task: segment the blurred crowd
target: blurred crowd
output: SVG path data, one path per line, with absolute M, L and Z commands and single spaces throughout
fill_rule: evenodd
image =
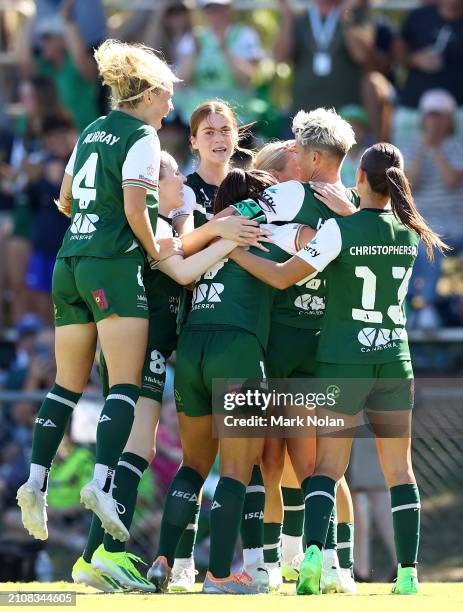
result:
M 188 148 L 188 120 L 195 105 L 208 98 L 221 97 L 235 107 L 242 123 L 252 122 L 250 145 L 256 147 L 273 138 L 288 138 L 293 113 L 322 106 L 334 107 L 353 125 L 358 141 L 343 165 L 344 185 L 353 186 L 359 159 L 365 147 L 379 140 L 389 140 L 401 147 L 419 210 L 453 248 L 450 258 L 429 263 L 420 253 L 412 281 L 409 324 L 413 330 L 460 326 L 463 322 L 461 257 L 463 240 L 463 0 L 421 0 L 409 11 L 377 11 L 369 0 L 315 0 L 299 11 L 290 0 L 278 0 L 277 9 L 235 10 L 231 0 L 155 0 L 136 10 L 104 10 L 102 0 L 36 0 L 34 14 L 21 15 L 13 28 L 2 13 L 0 26 L 2 50 L 15 53 L 13 77 L 0 104 L 0 343 L 0 390 L 35 392 L 51 387 L 54 377 L 51 282 L 54 260 L 69 221 L 54 206 L 65 166 L 80 130 L 110 108 L 106 90 L 98 81 L 93 49 L 108 36 L 143 43 L 160 50 L 182 80 L 174 96 L 175 109 L 160 132 L 161 143 L 177 160 L 184 173 L 193 170 L 195 161 Z M 25 400 L 0 407 L 0 511 L 10 534 L 20 526 L 13 493 L 27 477 L 28 453 L 37 402 Z M 49 496 L 50 509 L 75 536 L 65 538 L 59 526 L 51 535 L 51 544 L 80 548 L 87 525 L 76 496 L 92 461 L 91 440 L 83 447 L 67 437 L 61 448 L 50 482 L 60 491 Z M 137 528 L 154 542 L 158 521 L 152 500 L 161 498 L 181 456 L 167 409 L 158 468 L 148 475 Z M 47 575 L 46 552 L 33 549 L 31 556 Z M 96 373 L 90 390 L 99 391 Z

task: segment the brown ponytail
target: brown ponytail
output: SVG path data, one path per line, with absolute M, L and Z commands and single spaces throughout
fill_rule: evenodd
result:
M 378 143 L 365 151 L 360 162 L 360 167 L 366 174 L 369 185 L 374 192 L 380 195 L 390 197 L 393 212 L 397 219 L 410 229 L 417 233 L 425 245 L 428 258 L 431 262 L 434 258 L 433 248 L 438 248 L 442 253 L 450 248 L 441 240 L 440 236 L 431 229 L 418 211 L 414 201 L 409 182 L 403 170 L 403 159 L 399 149 L 389 143 Z
M 252 170 L 246 171 L 240 168 L 235 168 L 230 171 L 220 185 L 216 194 L 214 202 L 214 214 L 217 214 L 229 206 L 245 199 L 250 198 L 257 199 L 258 195 L 267 188 L 277 183 L 277 180 L 269 173 L 259 170 Z

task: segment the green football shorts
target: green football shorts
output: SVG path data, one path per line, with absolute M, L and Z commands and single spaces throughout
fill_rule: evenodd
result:
M 148 305 L 142 277 L 144 266 L 144 258 L 140 252 L 139 256 L 113 258 L 79 257 L 75 256 L 57 259 L 53 273 L 52 290 L 56 326 L 97 322 L 114 314 L 123 317 L 149 318 Z
M 264 351 L 256 336 L 239 328 L 222 328 L 224 329 L 186 328 L 179 337 L 176 355 L 175 384 L 175 395 L 177 410 L 184 413 L 188 416 L 201 416 L 212 414 L 213 379 L 236 379 L 260 381 L 265 380 Z
M 328 410 L 348 415 L 354 415 L 366 408 L 370 411 L 386 412 L 395 411 L 408 411 L 413 408 L 414 400 L 414 378 L 412 365 L 410 360 L 378 364 L 344 364 L 318 363 L 316 374 L 320 384 L 330 387 L 329 391 L 335 394 L 336 402 Z
M 320 330 L 297 328 L 272 321 L 266 355 L 267 374 L 269 378 L 281 379 L 288 378 L 310 378 L 314 376 L 317 364 L 316 359 Z

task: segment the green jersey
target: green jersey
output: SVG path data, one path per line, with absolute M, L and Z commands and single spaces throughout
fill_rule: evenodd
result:
M 148 208 L 152 225 L 155 232 L 158 209 L 158 187 L 160 156 L 159 142 L 155 129 L 128 114 L 113 110 L 108 116 L 101 117 L 86 128 L 81 135 L 66 168 L 66 173 L 73 177 L 72 188 L 71 224 L 65 235 L 58 257 L 79 256 L 90 256 L 104 258 L 111 258 L 137 251 L 139 246 L 127 220 L 124 210 L 123 187 L 136 186 L 146 191 Z
M 153 322 L 154 327 L 153 342 L 157 350 L 168 352 L 174 350 L 177 342 L 176 327 L 176 321 L 182 287 L 167 275 L 157 269 L 154 270 L 147 266 L 143 279 L 145 286 L 148 303 L 150 318 Z M 159 215 L 156 233 L 156 239 L 172 238 L 174 236 L 172 228 L 168 220 Z
M 195 172 L 188 176 L 183 191 L 183 202 L 182 206 L 176 209 L 170 214 L 175 226 L 176 220 L 193 215 L 194 227 L 196 228 L 201 226 L 208 222 L 213 216 L 213 210 L 214 200 L 218 187 L 207 183 Z
M 268 223 L 275 223 L 285 221 L 292 221 L 300 225 L 295 239 L 298 243 L 299 233 L 305 224 L 317 230 L 329 219 L 341 217 L 316 198 L 310 185 L 301 183 L 297 181 L 288 181 L 268 188 L 260 194 L 258 202 L 247 200 L 234 206 L 238 211 L 247 216 L 258 217 L 263 214 Z M 278 323 L 295 327 L 309 329 L 320 329 L 325 311 L 326 289 L 326 276 L 322 273 L 313 278 L 305 279 L 283 291 L 278 291 L 273 305 L 272 320 Z M 351 189 L 346 189 L 347 196 L 354 204 L 358 206 L 358 195 Z M 296 244 L 296 249 L 301 248 Z
M 239 328 L 255 334 L 264 349 L 267 344 L 271 320 L 271 312 L 276 290 L 269 285 L 258 280 L 233 261 L 225 259 L 215 264 L 197 281 L 193 294 L 191 310 L 187 318 L 186 328 L 219 329 Z M 272 233 L 272 243 L 265 244 L 269 249 L 269 253 L 253 248 L 251 251 L 265 258 L 284 263 L 295 251 L 293 244 L 296 231 L 293 225 L 268 226 Z
M 326 269 L 328 294 L 326 311 L 323 322 L 317 357 L 319 362 L 351 364 L 379 364 L 410 359 L 407 334 L 405 328 L 405 314 L 403 305 L 417 252 L 419 240 L 418 235 L 398 221 L 391 210 L 361 209 L 357 214 L 348 217 L 328 220 L 309 244 L 296 254 L 319 272 Z

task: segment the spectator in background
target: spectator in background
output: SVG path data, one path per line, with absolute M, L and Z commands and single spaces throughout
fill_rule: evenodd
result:
M 15 355 L 6 374 L 4 384 L 4 389 L 9 390 L 21 390 L 24 386 L 31 361 L 36 354 L 37 335 L 43 330 L 43 323 L 40 318 L 32 314 L 25 314 L 19 321 L 16 327 L 16 332 L 17 338 L 15 346 Z
M 371 129 L 375 141 L 384 141 L 389 142 L 391 138 L 391 124 L 394 106 L 396 100 L 395 47 L 398 35 L 397 30 L 385 15 L 375 14 L 372 18 L 374 30 L 374 45 L 368 57 L 365 68 L 366 74 L 363 80 L 363 86 L 362 97 L 364 106 L 368 112 Z M 363 4 L 366 9 L 370 4 L 370 0 L 363 0 Z
M 351 124 L 355 134 L 356 143 L 348 152 L 341 167 L 341 182 L 347 187 L 356 187 L 356 175 L 359 165 L 361 157 L 365 150 L 371 144 L 371 140 L 369 126 L 369 119 L 366 112 L 362 107 L 355 105 L 349 105 L 340 109 L 340 113 L 341 117 Z
M 43 126 L 43 158 L 41 164 L 41 174 L 37 179 L 30 182 L 27 191 L 27 196 L 34 218 L 31 234 L 32 252 L 26 278 L 26 283 L 31 293 L 31 308 L 50 326 L 53 322 L 53 310 L 51 298 L 51 290 L 53 270 L 57 252 L 61 246 L 64 235 L 69 225 L 69 219 L 60 213 L 53 200 L 58 199 L 64 170 L 73 150 L 77 136 L 74 128 L 69 119 L 60 116 L 47 118 Z
M 72 14 L 86 46 L 90 49 L 98 46 L 106 38 L 107 32 L 104 8 L 102 0 L 79 0 L 72 3 Z M 70 4 L 64 0 L 36 0 L 36 11 L 37 23 L 43 19 L 55 14 L 61 10 L 64 4 Z
M 35 25 L 39 43 L 34 49 L 32 34 L 34 23 L 32 19 L 27 22 L 22 32 L 18 53 L 20 67 L 24 75 L 39 74 L 49 77 L 55 84 L 60 101 L 70 114 L 79 132 L 99 116 L 99 88 L 96 65 L 92 54 L 87 48 L 75 21 L 73 12 L 74 0 L 63 0 L 60 6 L 61 12 L 43 18 Z
M 398 57 L 403 66 L 408 68 L 408 75 L 400 96 L 402 106 L 417 109 L 421 96 L 429 89 L 442 88 L 448 90 L 455 98 L 459 106 L 463 106 L 463 81 L 462 77 L 463 55 L 463 0 L 438 0 L 429 6 L 425 6 L 410 12 L 403 25 L 398 48 Z
M 274 49 L 274 57 L 277 62 L 288 61 L 293 64 L 293 97 L 291 109 L 292 114 L 301 109 L 308 110 L 320 107 L 334 107 L 338 109 L 349 104 L 362 105 L 362 81 L 365 67 L 374 47 L 374 30 L 370 15 L 362 0 L 316 0 L 302 14 L 294 15 L 289 0 L 279 0 L 281 15 L 280 33 Z
M 191 6 L 188 0 L 160 0 L 151 8 L 137 10 L 112 33 L 113 37 L 129 42 L 141 42 L 161 51 L 166 60 L 172 67 L 175 73 L 179 60 L 178 46 L 184 37 L 192 36 Z
M 225 100 L 234 107 L 241 121 L 252 120 L 250 105 L 254 97 L 253 80 L 263 53 L 257 32 L 249 26 L 232 22 L 231 0 L 198 0 L 205 26 L 194 29 L 194 37 L 185 35 L 178 46 L 178 61 L 177 76 L 183 80 L 187 89 L 184 102 L 179 110 L 183 123 L 188 124 L 190 116 L 195 107 L 207 99 L 220 98 Z
M 434 89 L 425 93 L 420 100 L 419 107 L 421 119 L 421 138 L 417 144 L 404 148 L 404 154 L 406 171 L 412 186 L 418 210 L 427 220 L 434 230 L 442 234 L 445 240 L 457 253 L 463 249 L 463 231 L 461 222 L 463 217 L 463 141 L 455 137 L 455 113 L 457 109 L 457 101 L 447 90 Z M 428 264 L 424 254 L 420 249 L 414 268 L 411 284 L 412 303 L 419 309 L 417 316 L 411 318 L 410 324 L 419 327 L 434 327 L 440 324 L 436 308 L 437 293 L 436 288 L 440 273 L 441 255 L 436 252 L 434 265 Z
M 28 392 L 33 392 L 45 390 L 56 373 L 56 368 L 54 356 L 54 330 L 51 328 L 33 332 L 26 345 L 26 338 L 21 338 L 18 340 L 16 360 L 11 366 L 6 379 L 4 387 L 8 390 L 14 390 Z M 38 411 L 35 403 L 28 400 L 22 400 L 14 405 L 25 403 L 33 408 L 34 413 Z M 6 416 L 9 416 L 12 409 L 8 408 Z M 21 348 L 21 352 L 17 351 Z
M 43 156 L 42 147 L 43 126 L 48 116 L 65 116 L 65 111 L 59 103 L 55 86 L 51 80 L 42 76 L 35 76 L 21 82 L 19 86 L 19 100 L 24 111 L 17 119 L 10 153 L 0 167 L 3 177 L 3 189 L 12 195 L 14 206 L 11 231 L 7 241 L 6 257 L 9 263 L 7 267 L 9 287 L 12 293 L 11 310 L 13 322 L 15 322 L 29 310 L 29 299 L 25 279 L 31 251 L 31 232 L 33 216 L 26 195 L 28 182 L 36 180 L 40 174 L 40 162 Z
M 195 41 L 193 33 L 191 3 L 187 0 L 162 0 L 149 9 L 136 10 L 126 21 L 112 33 L 115 38 L 130 42 L 141 42 L 160 51 L 173 70 L 177 74 L 181 60 L 182 49 L 194 49 Z M 172 137 L 170 141 L 174 146 L 166 148 L 180 164 L 177 154 L 174 138 L 179 142 L 182 156 L 185 152 L 184 142 L 185 138 L 181 127 L 175 121 L 182 117 L 186 118 L 182 125 L 188 125 L 189 118 L 189 105 L 187 99 L 189 92 L 188 87 L 183 87 L 179 83 L 174 93 L 174 112 L 169 115 L 169 121 L 165 123 L 160 137 L 167 139 L 165 130 L 170 128 Z M 187 110 L 181 111 L 187 105 Z

